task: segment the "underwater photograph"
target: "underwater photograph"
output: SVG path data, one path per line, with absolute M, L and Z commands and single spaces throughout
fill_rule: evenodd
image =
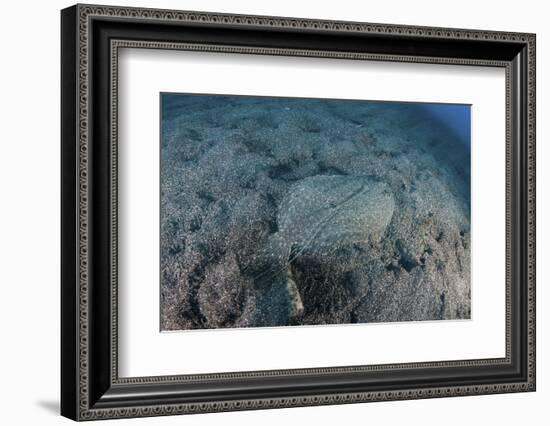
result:
M 471 139 L 471 105 L 248 96 L 160 93 L 160 169 L 160 331 L 230 328 L 301 326 L 471 319 L 470 189 Z

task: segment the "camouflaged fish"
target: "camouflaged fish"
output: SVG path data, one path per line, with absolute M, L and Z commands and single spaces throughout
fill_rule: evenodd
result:
M 303 311 L 303 304 L 290 267 L 291 263 L 303 255 L 313 256 L 332 252 L 345 245 L 370 241 L 379 242 L 391 220 L 395 206 L 394 196 L 387 185 L 370 177 L 346 176 L 339 175 L 333 176 L 320 175 L 301 180 L 292 186 L 280 205 L 277 219 L 278 231 L 272 235 L 263 253 L 263 257 L 269 266 L 255 277 L 257 287 L 268 286 L 273 287 L 273 283 L 280 283 L 279 290 L 286 294 L 290 304 L 288 311 L 289 317 L 299 316 Z M 275 297 L 272 290 L 269 297 Z

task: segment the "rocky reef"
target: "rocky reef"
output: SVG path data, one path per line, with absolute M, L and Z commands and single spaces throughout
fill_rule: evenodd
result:
M 167 330 L 459 319 L 470 318 L 470 147 L 460 142 L 450 130 L 414 104 L 245 97 L 163 95 L 161 149 L 161 330 Z

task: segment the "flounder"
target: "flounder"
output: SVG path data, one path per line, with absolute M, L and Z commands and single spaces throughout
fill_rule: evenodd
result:
M 300 315 L 303 310 L 303 304 L 290 267 L 291 263 L 305 255 L 312 256 L 329 253 L 352 243 L 380 242 L 392 218 L 395 207 L 395 199 L 387 184 L 381 181 L 365 176 L 329 175 L 319 175 L 303 179 L 290 187 L 279 208 L 277 219 L 278 231 L 271 236 L 262 254 L 266 267 L 254 278 L 259 291 L 269 287 L 269 298 L 281 301 L 288 300 L 286 314 L 277 313 L 277 319 L 267 321 L 279 323 L 287 316 L 291 318 Z M 267 310 L 267 317 L 272 317 L 276 312 L 273 308 L 264 306 Z M 266 309 L 260 309 L 261 316 L 266 316 Z M 282 293 L 277 297 L 276 292 Z

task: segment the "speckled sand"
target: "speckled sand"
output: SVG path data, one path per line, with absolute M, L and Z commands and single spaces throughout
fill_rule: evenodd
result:
M 161 150 L 161 329 L 170 330 L 206 328 L 359 323 L 367 322 L 463 319 L 470 317 L 470 147 L 421 108 L 406 104 L 202 96 L 171 96 L 164 99 Z

